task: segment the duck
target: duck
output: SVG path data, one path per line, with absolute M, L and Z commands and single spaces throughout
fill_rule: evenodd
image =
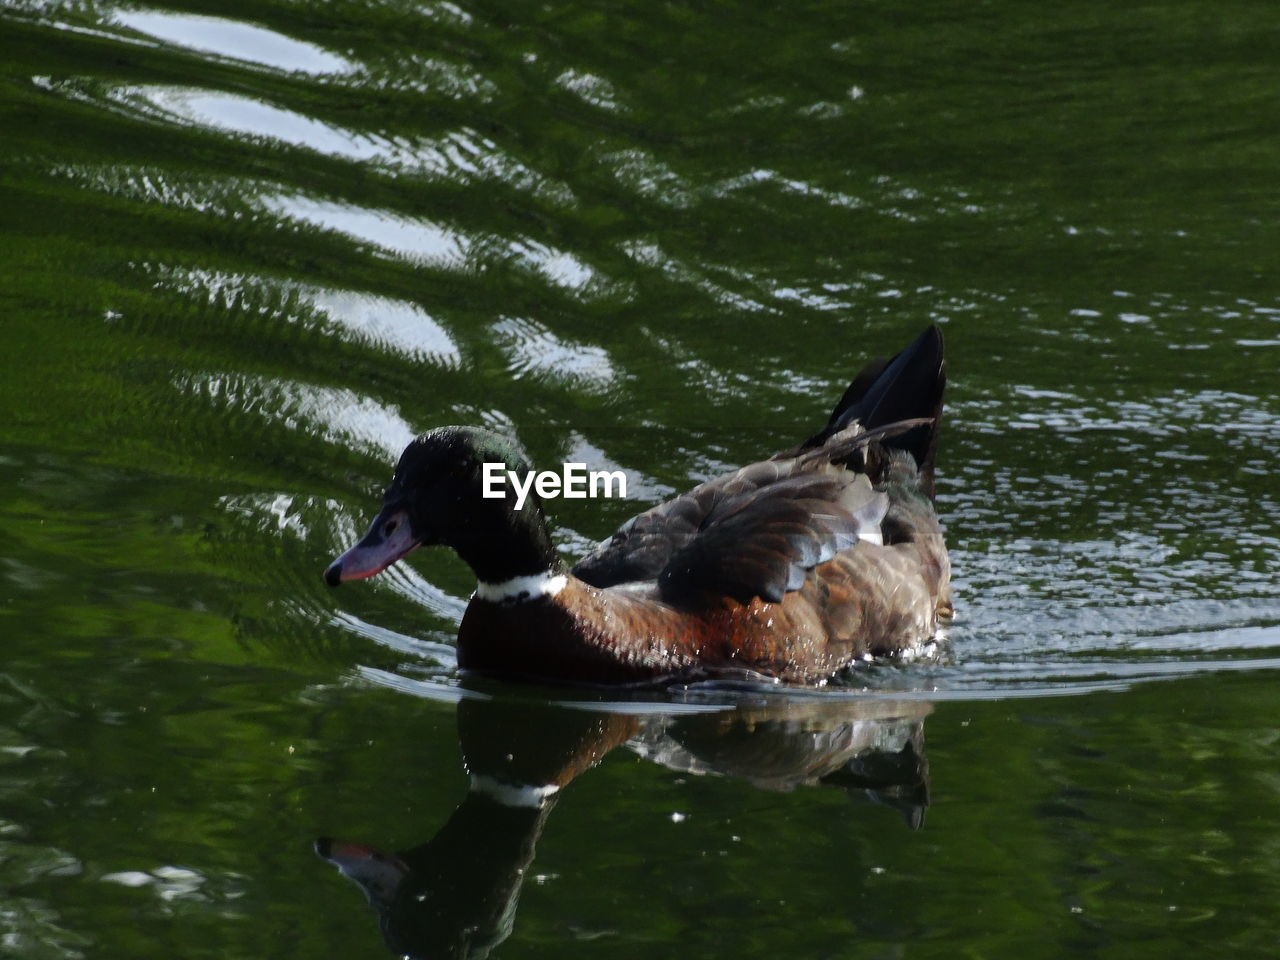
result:
M 475 426 L 443 426 L 420 435 L 405 447 L 366 534 L 324 569 L 329 586 L 374 576 L 422 546 L 447 545 L 470 567 L 478 582 L 459 625 L 456 647 L 460 672 L 509 680 L 614 687 L 741 679 L 820 687 L 861 662 L 920 652 L 951 614 L 950 564 L 935 503 L 935 462 L 946 375 L 942 332 L 933 324 L 894 357 L 868 362 L 845 390 L 822 428 L 796 446 L 704 482 L 633 517 L 573 566 L 566 566 L 553 544 L 541 501 L 533 489 L 519 506 L 510 484 L 500 498 L 484 487 L 485 463 L 527 476 L 530 462 L 515 440 Z

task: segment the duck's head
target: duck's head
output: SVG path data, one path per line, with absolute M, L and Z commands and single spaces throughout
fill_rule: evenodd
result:
M 497 583 L 515 576 L 538 574 L 557 563 L 539 503 L 532 492 L 518 510 L 511 483 L 501 483 L 502 497 L 484 496 L 484 464 L 496 464 L 523 477 L 529 470 L 527 459 L 513 440 L 477 427 L 449 426 L 430 431 L 413 440 L 402 453 L 392 479 L 383 496 L 382 507 L 363 538 L 330 564 L 323 575 L 330 585 L 373 576 L 420 546 L 441 545 L 451 546 L 471 567 L 481 581 Z

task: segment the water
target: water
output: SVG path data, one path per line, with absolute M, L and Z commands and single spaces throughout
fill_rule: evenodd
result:
M 1280 503 L 1270 474 L 1280 452 L 1276 14 L 1255 4 L 1178 1 L 1155 8 L 825 4 L 784 8 L 364 3 L 129 7 L 87 2 L 0 2 L 0 631 L 0 945 L 20 957 L 387 956 L 384 938 L 362 892 L 311 850 L 318 836 L 399 853 L 416 871 L 399 889 L 452 897 L 428 935 L 499 956 L 1265 956 L 1280 942 L 1276 667 L 1280 667 Z M 935 658 L 866 669 L 823 694 L 717 687 L 659 691 L 624 699 L 461 683 L 451 643 L 472 582 L 455 557 L 425 550 L 375 582 L 328 591 L 319 571 L 365 524 L 404 440 L 438 423 L 480 423 L 516 432 L 542 467 L 570 459 L 628 472 L 630 500 L 556 501 L 557 542 L 573 555 L 649 503 L 793 442 L 815 426 L 864 358 L 898 348 L 930 321 L 944 325 L 951 373 L 938 490 L 956 574 L 957 619 Z M 508 753 L 565 782 L 523 821 L 497 824 L 468 785 Z M 427 850 L 450 850 L 441 882 L 432 884 Z

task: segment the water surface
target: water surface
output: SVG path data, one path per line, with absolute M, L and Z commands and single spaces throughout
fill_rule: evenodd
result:
M 1258 4 L 1179 1 L 1156 8 L 828 4 L 786 6 L 226 3 L 168 7 L 10 0 L 0 4 L 0 613 L 6 653 L 0 672 L 0 937 L 20 957 L 386 956 L 382 932 L 362 893 L 311 850 L 317 836 L 403 854 L 443 836 L 455 808 L 482 808 L 467 773 L 513 729 L 566 732 L 570 748 L 542 761 L 566 783 L 489 863 L 524 864 L 514 886 L 478 869 L 457 877 L 455 919 L 483 902 L 497 909 L 465 942 L 473 955 L 908 956 L 1262 956 L 1280 940 L 1280 767 L 1276 760 L 1280 637 L 1280 507 L 1271 473 L 1280 451 L 1280 316 L 1275 46 L 1280 18 Z M 675 689 L 626 700 L 462 685 L 452 646 L 471 576 L 450 554 L 424 551 L 379 580 L 329 592 L 318 574 L 367 521 L 398 449 L 420 429 L 473 422 L 515 433 L 542 467 L 570 459 L 629 474 L 629 501 L 557 501 L 557 542 L 574 556 L 641 508 L 811 432 L 864 359 L 897 349 L 931 321 L 944 326 L 951 374 L 938 489 L 956 576 L 957 618 L 935 658 L 858 670 L 834 690 Z M 839 744 L 853 751 L 831 772 L 817 756 Z

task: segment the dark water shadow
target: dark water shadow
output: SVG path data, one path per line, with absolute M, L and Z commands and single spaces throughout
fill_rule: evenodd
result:
M 324 838 L 316 842 L 316 851 L 361 888 L 374 910 L 387 947 L 398 957 L 486 957 L 513 929 L 520 889 L 535 857 L 535 846 L 564 788 L 620 746 L 681 773 L 732 777 L 764 790 L 789 790 L 802 785 L 845 790 L 854 801 L 886 804 L 900 813 L 907 828 L 920 829 L 929 800 L 928 767 L 924 749 L 923 723 L 931 708 L 927 702 L 880 698 L 857 700 L 748 695 L 735 705 L 576 700 L 547 701 L 460 687 L 457 714 L 459 742 L 471 785 L 466 796 L 435 835 L 406 850 L 390 853 L 362 843 Z

